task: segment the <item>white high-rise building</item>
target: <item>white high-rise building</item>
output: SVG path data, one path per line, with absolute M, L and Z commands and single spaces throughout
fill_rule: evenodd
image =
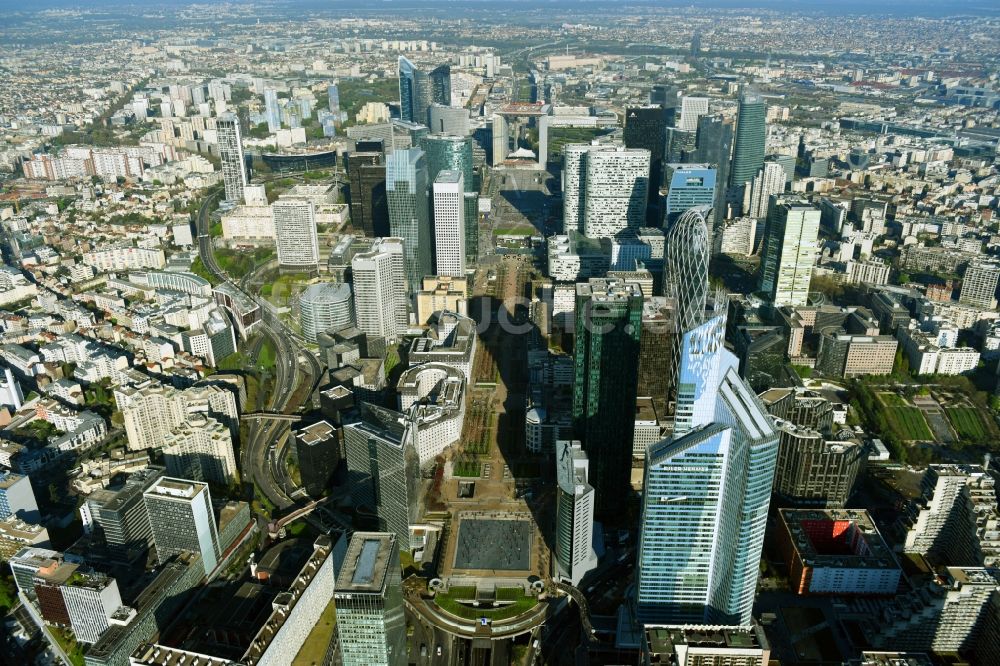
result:
M 614 146 L 604 145 L 582 144 L 567 144 L 563 149 L 564 164 L 562 174 L 563 208 L 563 233 L 568 234 L 572 231 L 583 233 L 584 229 L 585 195 L 586 191 L 586 155 L 592 151 L 612 150 Z
M 587 154 L 585 195 L 584 234 L 590 238 L 612 238 L 625 229 L 638 230 L 645 221 L 650 165 L 650 151 L 643 149 L 627 149 L 623 147 L 617 147 L 613 150 L 591 152 Z
M 199 413 L 207 414 L 226 425 L 234 436 L 238 433 L 239 414 L 234 393 L 218 386 L 197 386 L 182 390 L 152 382 L 149 386 L 116 388 L 114 392 L 117 406 L 122 415 L 128 441 L 129 451 L 163 447 L 167 435 L 192 415 Z
M 275 238 L 279 263 L 282 267 L 313 272 L 318 270 L 319 258 L 319 247 L 316 223 L 315 206 L 312 201 L 292 198 L 281 198 L 272 204 L 272 211 L 275 233 Z
M 168 475 L 192 480 L 213 482 L 228 486 L 235 478 L 237 469 L 230 430 L 223 423 L 203 414 L 192 414 L 165 437 L 163 453 Z
M 437 276 L 464 277 L 466 270 L 465 258 L 464 207 L 464 180 L 460 171 L 444 170 L 438 174 L 433 185 L 434 232 L 436 256 L 436 272 Z
M 172 557 L 184 551 L 198 552 L 201 556 L 205 574 L 209 575 L 216 567 L 221 555 L 218 531 L 212 506 L 209 488 L 206 483 L 168 477 L 162 477 L 151 487 L 145 491 L 143 497 L 149 517 L 159 563 L 164 564 Z
M 492 166 L 497 166 L 505 161 L 509 152 L 509 131 L 507 119 L 499 113 L 495 113 L 492 119 Z
M 579 441 L 560 440 L 556 442 L 556 460 L 558 484 L 555 555 L 560 577 L 575 586 L 579 585 L 585 574 L 597 567 L 597 557 L 593 544 L 594 518 L 594 489 L 588 482 L 589 461 Z
M 767 217 L 770 196 L 783 193 L 785 184 L 785 172 L 783 167 L 775 162 L 766 162 L 754 178 L 749 187 L 745 188 L 744 194 L 743 211 L 745 216 L 756 218 L 763 218 Z
M 795 307 L 807 305 L 812 270 L 818 253 L 818 235 L 821 211 L 807 201 L 799 198 L 777 196 L 773 198 L 765 225 L 762 254 L 760 290 L 770 297 L 774 307 L 790 306 Z
M 704 97 L 696 97 L 684 96 L 681 100 L 681 115 L 677 127 L 682 130 L 692 132 L 697 131 L 698 125 L 698 119 L 702 116 L 707 114 L 709 109 L 709 99 Z
M 964 274 L 959 299 L 961 303 L 987 309 L 995 308 L 997 304 L 996 294 L 998 283 L 1000 279 L 1000 264 L 983 262 L 977 262 L 969 265 Z
M 677 415 L 673 436 L 647 448 L 644 472 L 643 509 L 636 581 L 636 606 L 638 620 L 643 623 L 692 624 L 700 623 L 746 625 L 750 623 L 778 449 L 778 434 L 768 413 L 738 373 L 738 359 L 723 346 L 726 303 L 717 297 L 714 312 L 705 315 L 703 323 L 684 333 L 678 382 Z
M 408 326 L 408 305 L 407 282 L 402 239 L 386 237 L 378 240 L 370 251 L 355 255 L 352 260 L 352 267 L 355 315 L 358 328 L 370 337 L 395 340 Z
M 908 513 L 908 528 L 904 544 L 904 552 L 928 556 L 932 561 L 960 566 L 997 566 L 1000 562 L 1000 514 L 997 510 L 997 498 L 994 479 L 981 465 L 961 464 L 936 464 L 929 466 L 921 482 L 921 494 L 913 503 L 912 511 Z
M 101 636 L 110 626 L 109 619 L 122 605 L 117 581 L 102 574 L 92 573 L 82 573 L 77 571 L 60 589 L 74 635 L 79 642 L 92 644 L 97 642 Z
M 216 127 L 218 147 L 225 190 L 226 201 L 242 202 L 244 198 L 244 189 L 248 183 L 248 177 L 242 144 L 239 119 L 234 114 L 227 114 L 216 119 Z

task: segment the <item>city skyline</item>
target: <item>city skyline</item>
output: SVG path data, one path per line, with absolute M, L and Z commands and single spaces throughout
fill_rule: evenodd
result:
M 160 666 L 192 663 L 253 665 L 574 666 L 584 664 L 931 666 L 1000 664 L 1000 47 L 1000 10 L 985 2 L 649 0 L 627 3 L 467 0 L 170 2 L 137 8 L 119 0 L 0 1 L 0 578 L 0 654 L 13 663 Z

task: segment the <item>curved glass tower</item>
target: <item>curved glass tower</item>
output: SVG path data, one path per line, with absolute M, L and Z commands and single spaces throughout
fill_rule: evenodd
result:
M 738 359 L 723 347 L 726 299 L 717 298 L 699 326 L 683 333 L 677 412 L 672 437 L 648 447 L 644 470 L 643 509 L 636 578 L 636 606 L 638 620 L 643 623 L 690 624 L 746 624 L 750 623 L 779 439 L 769 414 L 737 371 Z
M 677 301 L 675 317 L 679 331 L 687 331 L 700 324 L 708 295 L 709 250 L 707 220 L 711 213 L 711 206 L 700 206 L 686 210 L 667 232 L 666 245 L 666 270 L 669 287 Z
M 763 96 L 750 88 L 743 88 L 740 97 L 731 173 L 731 187 L 740 188 L 753 179 L 764 163 L 766 142 L 766 106 Z

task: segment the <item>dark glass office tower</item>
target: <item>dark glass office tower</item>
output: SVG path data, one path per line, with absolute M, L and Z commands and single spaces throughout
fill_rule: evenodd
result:
M 712 218 L 709 222 L 710 244 L 713 254 L 718 254 L 721 250 L 721 246 L 723 223 L 727 216 L 726 189 L 731 168 L 731 156 L 735 130 L 733 120 L 714 114 L 699 117 L 698 124 L 694 162 L 717 165 L 717 186 Z
M 668 126 L 674 126 L 674 121 L 675 111 L 677 104 L 677 97 L 678 91 L 675 87 L 665 84 L 655 84 L 650 91 L 650 104 L 659 105 L 664 108 L 667 114 Z
M 431 103 L 451 106 L 451 82 L 450 77 L 451 73 L 449 65 L 445 64 L 438 67 L 431 71 L 430 75 L 431 91 Z M 425 124 L 429 122 L 427 118 L 423 118 L 419 121 Z
M 450 66 L 444 65 L 437 67 L 428 74 L 418 68 L 407 58 L 400 56 L 398 60 L 398 68 L 401 120 L 429 125 L 429 110 L 433 103 L 450 105 L 451 97 Z
M 663 108 L 657 105 L 627 108 L 625 114 L 625 123 L 623 135 L 626 148 L 643 148 L 649 150 L 651 155 L 650 170 L 649 203 L 654 209 L 659 209 L 659 189 L 663 184 L 663 164 L 666 142 L 667 114 Z
M 637 391 L 639 346 L 642 323 L 643 298 L 638 285 L 608 278 L 596 278 L 576 285 L 576 328 L 575 332 L 573 416 L 575 432 L 581 440 L 590 462 L 590 482 L 596 490 L 596 511 L 606 516 L 620 510 L 622 503 L 630 488 L 631 458 Z
M 364 232 L 367 237 L 385 236 L 389 235 L 389 221 L 386 194 L 386 170 L 381 152 L 355 152 L 347 155 L 346 168 L 349 183 L 350 211 L 352 226 Z
M 313 497 L 321 496 L 333 479 L 342 458 L 341 454 L 340 435 L 337 428 L 326 421 L 321 421 L 305 427 L 295 433 L 296 454 L 303 486 L 308 494 Z
M 429 186 L 427 164 L 424 152 L 418 148 L 393 151 L 387 160 L 386 175 L 386 190 L 389 212 L 389 226 L 393 236 L 403 239 L 405 266 L 410 293 L 419 291 L 424 276 L 433 274 L 431 218 L 428 190 Z
M 692 37 L 690 45 L 690 55 L 696 57 L 700 55 L 701 49 L 701 36 L 699 32 L 695 32 Z
M 740 95 L 730 183 L 732 188 L 741 190 L 746 183 L 752 180 L 763 165 L 766 145 L 766 105 L 762 95 L 749 87 L 744 87 Z
M 400 56 L 398 60 L 398 69 L 401 119 L 426 125 L 428 121 L 428 111 L 432 101 L 432 86 L 427 74 L 418 68 L 407 58 Z

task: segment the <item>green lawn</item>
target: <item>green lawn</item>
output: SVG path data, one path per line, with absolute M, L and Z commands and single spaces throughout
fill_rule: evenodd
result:
M 531 236 L 538 233 L 534 226 L 528 225 L 515 225 L 496 229 L 496 234 L 499 236 Z
M 454 464 L 454 476 L 461 477 L 474 478 L 481 476 L 482 467 L 481 463 L 477 461 L 459 461 Z
M 885 405 L 889 407 L 905 407 L 909 404 L 900 396 L 898 394 L 885 392 L 881 392 L 877 394 L 880 401 Z
M 245 356 L 240 352 L 234 352 L 234 353 L 220 360 L 217 367 L 220 370 L 241 370 L 244 368 L 246 360 Z
M 70 630 L 49 626 L 49 631 L 65 652 L 74 666 L 84 666 L 85 660 L 82 646 L 78 643 Z
M 398 364 L 400 360 L 398 349 L 394 347 L 390 347 L 386 353 L 384 371 L 387 376 Z
M 202 261 L 200 257 L 196 257 L 192 263 L 191 272 L 207 280 L 214 285 L 218 284 L 218 280 L 212 275 Z
M 235 250 L 224 248 L 217 248 L 214 253 L 216 260 L 220 268 L 231 276 L 237 278 L 246 275 L 256 266 L 270 260 L 275 252 L 269 248 L 260 248 L 250 251 Z
M 268 338 L 262 345 L 258 357 L 258 366 L 265 368 L 270 368 L 274 367 L 276 358 L 276 351 L 272 342 Z
M 898 433 L 901 439 L 910 441 L 917 440 L 933 440 L 934 438 L 920 410 L 914 407 L 893 407 L 887 410 L 887 417 L 891 427 Z
M 311 666 L 322 663 L 330 644 L 336 622 L 335 608 L 333 600 L 330 600 L 327 606 L 303 643 L 301 648 L 292 661 L 292 666 Z
M 947 407 L 945 412 L 951 424 L 961 439 L 966 439 L 978 441 L 985 437 L 987 433 L 986 429 L 979 415 L 978 410 L 972 407 Z
M 286 526 L 286 534 L 290 537 L 299 537 L 308 533 L 310 529 L 309 525 L 304 521 L 299 520 Z
M 520 590 L 515 590 L 520 593 L 515 597 L 510 599 L 513 603 L 502 607 L 490 609 L 479 608 L 471 605 L 460 603 L 457 599 L 468 599 L 474 597 L 467 594 L 456 594 L 459 590 L 454 588 L 448 594 L 438 594 L 435 598 L 435 603 L 443 610 L 458 617 L 469 620 L 474 620 L 485 617 L 495 621 L 513 618 L 535 607 L 538 602 L 537 597 L 524 595 Z
M 927 424 L 921 411 L 917 408 L 912 406 L 902 397 L 893 393 L 881 392 L 877 394 L 878 399 L 882 404 L 886 422 L 900 441 L 934 440 L 934 436 Z

